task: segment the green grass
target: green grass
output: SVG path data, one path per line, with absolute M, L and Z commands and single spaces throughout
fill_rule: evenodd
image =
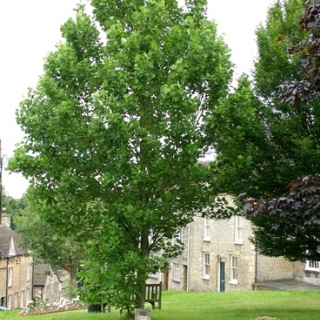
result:
M 163 293 L 162 310 L 152 310 L 152 320 L 196 320 L 200 319 L 211 320 L 253 320 L 259 316 L 265 316 L 276 317 L 282 320 L 320 320 L 320 291 L 246 291 L 218 293 L 219 292 L 184 292 L 168 291 Z M 98 319 L 114 320 L 125 319 L 124 315 L 120 318 L 118 310 L 113 309 L 111 313 L 105 313 L 97 314 L 89 313 L 85 310 L 64 312 L 37 316 L 31 316 L 25 317 L 29 320 L 67 320 Z M 16 310 L 7 312 L 1 312 L 0 317 L 1 320 L 18 319 Z

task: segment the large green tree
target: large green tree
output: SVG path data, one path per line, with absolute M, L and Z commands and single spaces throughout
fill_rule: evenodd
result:
M 217 160 L 212 167 L 218 178 L 215 182 L 221 191 L 229 192 L 235 195 L 244 192 L 254 198 L 281 196 L 285 191 L 285 187 L 290 181 L 307 174 L 314 174 L 320 171 L 319 153 L 320 129 L 319 123 L 320 115 L 319 101 L 311 101 L 297 108 L 281 101 L 281 83 L 301 80 L 300 65 L 300 59 L 297 53 L 288 52 L 294 43 L 301 41 L 308 36 L 308 32 L 299 30 L 298 18 L 302 12 L 305 1 L 301 0 L 276 1 L 269 10 L 265 25 L 260 25 L 256 30 L 258 50 L 258 55 L 255 65 L 252 84 L 245 76 L 241 78 L 237 89 L 215 109 L 215 114 L 211 120 L 211 133 L 214 137 Z
M 319 22 L 320 2 L 309 3 L 304 7 L 305 1 L 295 0 L 277 1 L 270 9 L 265 26 L 260 25 L 257 30 L 258 58 L 255 64 L 253 85 L 244 77 L 239 82 L 239 88 L 220 104 L 212 121 L 213 133 L 222 132 L 216 139 L 218 157 L 212 168 L 218 175 L 217 184 L 222 190 L 237 194 L 245 192 L 245 199 L 251 197 L 258 200 L 250 199 L 245 206 L 247 218 L 253 222 L 254 230 L 253 241 L 261 253 L 270 256 L 283 256 L 291 260 L 319 259 L 318 245 L 319 241 L 319 177 L 313 177 L 320 172 L 320 113 L 318 68 L 319 64 Z
M 246 216 L 254 223 L 254 241 L 262 253 L 271 256 L 277 256 L 282 255 L 292 260 L 320 260 L 319 242 L 320 238 L 319 218 L 320 210 L 320 186 L 319 175 L 306 174 L 291 182 L 287 187 L 287 193 L 280 197 L 268 199 L 260 199 L 258 203 L 246 203 Z M 319 173 L 318 163 L 320 142 L 319 125 L 320 110 L 319 105 L 320 88 L 319 83 L 319 69 L 320 61 L 319 57 L 320 47 L 319 43 L 320 33 L 319 19 L 320 11 L 320 1 L 318 0 L 306 5 L 301 15 L 297 21 L 300 26 L 300 32 L 309 34 L 307 38 L 294 43 L 289 49 L 289 53 L 296 54 L 299 59 L 299 78 L 286 80 L 280 87 L 283 91 L 281 95 L 282 100 L 297 110 L 307 118 L 305 122 L 308 126 L 309 136 L 308 153 L 311 159 L 305 164 L 304 173 Z
M 31 89 L 17 112 L 17 120 L 25 134 L 25 139 L 21 142 L 9 164 L 11 170 L 21 172 L 31 183 L 30 200 L 34 209 L 59 232 L 81 239 L 92 254 L 83 266 L 85 285 L 96 284 L 97 274 L 88 270 L 94 266 L 101 271 L 104 280 L 89 290 L 92 294 L 91 302 L 99 302 L 99 294 L 104 293 L 109 302 L 122 307 L 144 306 L 145 281 L 148 274 L 164 266 L 163 260 L 151 255 L 152 251 L 162 250 L 164 257 L 176 255 L 180 249 L 168 241 L 178 229 L 191 221 L 197 212 L 214 213 L 213 191 L 208 182 L 210 178 L 207 166 L 197 164 L 199 158 L 205 155 L 209 145 L 206 129 L 207 121 L 219 99 L 226 96 L 232 74 L 228 48 L 216 32 L 216 24 L 206 19 L 206 0 L 187 0 L 183 10 L 176 0 L 92 0 L 93 16 L 87 15 L 82 6 L 78 6 L 76 20 L 69 19 L 61 28 L 65 42 L 59 44 L 56 50 L 48 55 L 44 67 L 44 73 L 35 89 Z M 128 300 L 135 295 L 136 300 Z

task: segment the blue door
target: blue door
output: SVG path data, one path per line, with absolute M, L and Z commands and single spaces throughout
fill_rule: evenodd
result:
M 220 290 L 218 291 L 222 292 L 225 292 L 225 262 L 220 262 Z

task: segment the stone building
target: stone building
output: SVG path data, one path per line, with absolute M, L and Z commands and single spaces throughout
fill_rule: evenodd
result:
M 66 293 L 64 289 L 66 285 L 66 279 L 68 279 L 68 274 L 65 270 L 53 272 L 49 264 L 38 264 L 34 266 L 33 291 L 33 297 L 38 296 L 41 300 L 49 303 L 53 303 L 58 302 L 62 299 L 66 299 Z
M 164 290 L 209 291 L 220 291 L 251 290 L 255 283 L 275 280 L 294 279 L 304 281 L 314 285 L 320 285 L 320 263 L 311 261 L 305 263 L 291 262 L 283 258 L 266 257 L 258 253 L 249 239 L 252 235 L 252 223 L 242 217 L 236 216 L 229 219 L 219 220 L 198 217 L 194 217 L 194 221 L 175 235 L 184 243 L 184 250 L 181 256 L 170 260 L 169 267 L 165 273 L 152 275 L 148 281 L 152 283 L 162 281 Z
M 227 220 L 216 220 L 200 217 L 196 217 L 193 222 L 180 232 L 179 236 L 186 246 L 182 255 L 170 261 L 170 267 L 167 273 L 163 274 L 163 282 L 168 285 L 168 289 L 194 291 L 224 291 L 245 290 L 252 289 L 254 283 L 269 280 L 286 279 L 293 278 L 293 263 L 281 258 L 271 258 L 263 256 L 257 253 L 249 238 L 252 234 L 252 231 L 250 222 L 241 217 L 237 216 Z
M 32 296 L 32 278 L 33 274 L 32 261 L 32 257 L 27 255 L 28 250 L 20 247 L 19 242 L 20 238 L 18 234 L 13 231 L 10 227 L 10 222 L 11 218 L 10 215 L 6 214 L 4 209 L 1 217 L 0 234 L 0 305 L 5 306 L 10 309 L 25 307 Z
M 26 306 L 37 295 L 41 297 L 41 300 L 51 303 L 60 301 L 61 297 L 65 299 L 65 293 L 63 289 L 66 285 L 66 279 L 68 279 L 68 274 L 65 270 L 53 272 L 49 264 L 39 264 L 33 265 L 33 258 L 28 254 L 28 250 L 20 247 L 19 244 L 20 239 L 19 235 L 10 228 L 11 218 L 4 210 L 1 217 L 0 232 L 0 306 L 5 306 L 10 309 L 21 308 Z

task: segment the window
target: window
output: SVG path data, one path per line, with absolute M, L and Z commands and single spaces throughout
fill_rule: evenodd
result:
M 159 279 L 159 271 L 158 271 L 154 273 L 150 273 L 149 275 L 149 278 Z
M 15 293 L 14 296 L 14 309 L 17 309 L 18 307 L 18 293 Z
M 320 262 L 318 261 L 313 261 L 309 260 L 307 261 L 306 262 L 306 266 L 305 268 L 306 270 L 317 271 L 319 272 L 320 270 Z
M 209 241 L 211 237 L 211 219 L 209 218 L 205 218 L 204 221 L 204 239 L 205 241 Z
M 180 281 L 180 264 L 174 263 L 173 264 L 173 280 L 176 281 Z
M 10 311 L 11 310 L 12 302 L 12 296 L 10 295 L 8 296 L 7 307 Z
M 24 291 L 21 291 L 20 300 L 20 308 L 23 308 L 24 306 Z
M 244 218 L 240 216 L 235 216 L 235 243 L 239 244 L 243 244 L 244 232 Z
M 149 233 L 149 245 L 151 245 L 154 241 L 153 242 L 154 236 L 154 231 L 151 229 Z
M 30 297 L 30 289 L 27 289 L 26 296 L 26 305 L 30 304 L 29 303 Z
M 238 257 L 234 256 L 231 256 L 230 258 L 231 262 L 230 266 L 231 266 L 230 283 L 237 284 L 238 278 Z
M 8 269 L 8 285 L 9 287 L 12 286 L 12 280 L 13 268 L 12 267 Z
M 53 284 L 54 282 L 54 275 L 52 272 L 50 275 L 50 283 Z
M 208 279 L 210 278 L 210 254 L 208 253 L 204 253 L 203 256 L 203 278 Z
M 31 267 L 30 263 L 27 265 L 27 281 L 31 281 L 30 280 Z
M 182 227 L 181 229 L 177 230 L 177 231 L 174 235 L 173 240 L 173 244 L 180 244 L 180 246 L 182 242 L 183 244 L 183 237 L 184 235 Z

